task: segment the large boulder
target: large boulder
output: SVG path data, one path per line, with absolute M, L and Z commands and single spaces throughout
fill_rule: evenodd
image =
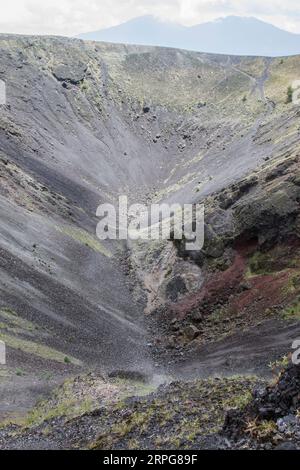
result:
M 83 63 L 74 63 L 70 64 L 59 64 L 53 68 L 53 74 L 58 81 L 64 82 L 68 82 L 76 85 L 82 82 L 85 78 L 87 69 L 87 65 Z

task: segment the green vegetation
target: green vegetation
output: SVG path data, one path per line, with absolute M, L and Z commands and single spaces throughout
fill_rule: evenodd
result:
M 6 345 L 14 349 L 23 351 L 24 353 L 31 354 L 44 359 L 58 362 L 65 363 L 65 354 L 62 353 L 45 345 L 40 344 L 32 341 L 26 340 L 12 336 L 6 334 L 0 333 L 0 340 L 5 341 Z M 75 365 L 82 365 L 81 361 L 80 361 L 75 358 L 71 357 L 70 362 Z
M 40 401 L 28 415 L 15 421 L 20 426 L 16 433 L 36 432 L 35 428 L 41 426 L 38 431 L 48 436 L 53 432 L 57 432 L 56 427 L 60 418 L 59 429 L 66 424 L 79 430 L 77 420 L 84 416 L 86 420 L 91 420 L 91 428 L 95 434 L 95 439 L 91 444 L 90 437 L 78 432 L 73 435 L 80 448 L 103 449 L 116 449 L 120 448 L 137 449 L 148 448 L 167 449 L 184 449 L 199 445 L 199 440 L 220 431 L 229 408 L 243 408 L 251 398 L 251 391 L 256 384 L 262 382 L 256 377 L 236 376 L 228 378 L 214 378 L 189 382 L 173 382 L 154 392 L 154 387 L 149 387 L 146 395 L 141 396 L 140 383 L 129 380 L 107 380 L 94 374 L 88 374 L 84 376 L 69 379 L 52 393 L 49 399 Z M 90 413 L 97 410 L 94 418 Z
M 26 374 L 23 370 L 19 369 L 16 370 L 16 375 L 19 376 L 25 376 Z
M 287 320 L 298 319 L 300 319 L 300 299 L 298 299 L 294 301 L 294 302 L 291 306 L 285 309 L 282 313 L 282 317 Z
M 92 374 L 82 376 L 68 379 L 61 385 L 54 390 L 48 399 L 39 401 L 36 405 L 26 416 L 16 417 L 2 423 L 1 427 L 11 424 L 17 424 L 20 428 L 20 433 L 29 428 L 38 426 L 55 418 L 61 418 L 67 421 L 74 418 L 79 417 L 96 409 L 100 406 L 109 409 L 110 405 L 116 410 L 122 410 L 128 397 L 150 395 L 157 387 L 152 384 L 137 381 L 121 379 L 113 379 L 106 381 L 103 377 Z M 26 375 L 22 370 L 16 369 L 16 375 L 21 376 Z M 47 427 L 47 432 L 51 432 L 51 423 Z M 49 373 L 42 378 L 50 379 Z
M 284 293 L 287 294 L 291 294 L 296 292 L 299 291 L 300 287 L 300 275 L 299 271 L 297 271 L 290 276 L 288 281 L 286 285 L 284 287 Z
M 258 441 L 267 441 L 271 440 L 273 435 L 275 434 L 277 430 L 277 426 L 275 422 L 273 421 L 265 421 L 257 422 L 257 420 L 253 420 L 253 421 L 248 422 L 247 427 L 245 432 L 251 435 L 251 437 L 256 439 Z
M 295 79 L 299 74 L 299 67 L 300 61 L 299 56 L 295 56 L 291 57 L 288 57 L 274 61 L 270 67 L 270 75 L 265 85 L 265 92 L 269 99 L 276 103 L 276 108 L 275 112 L 278 116 L 283 111 L 286 106 L 287 98 L 287 91 L 288 87 Z M 286 133 L 286 129 L 282 129 L 282 133 Z
M 252 395 L 251 391 L 246 391 L 239 395 L 234 396 L 231 398 L 224 400 L 223 405 L 226 407 L 242 409 L 243 408 L 251 401 L 252 397 Z
M 198 439 L 217 432 L 222 428 L 226 411 L 230 408 L 243 407 L 251 400 L 251 391 L 254 385 L 259 380 L 255 377 L 243 377 L 238 376 L 230 378 L 216 378 L 205 380 L 198 380 L 186 383 L 173 383 L 164 389 L 163 393 L 157 393 L 136 401 L 133 407 L 129 400 L 120 407 L 115 407 L 107 414 L 101 416 L 100 434 L 95 442 L 89 447 L 93 449 L 117 449 L 123 446 L 130 449 L 131 443 L 137 448 L 155 448 L 182 449 L 197 445 Z
M 68 398 L 58 404 L 52 408 L 49 408 L 46 400 L 42 402 L 27 415 L 23 424 L 26 427 L 36 426 L 46 421 L 56 418 L 68 417 L 69 418 L 76 416 L 80 416 L 91 411 L 93 409 L 91 400 L 87 399 L 83 400 L 79 403 L 75 400 Z
M 292 87 L 293 86 L 289 86 L 287 90 L 287 98 L 286 102 L 287 104 L 292 103 L 293 99 L 293 95 L 294 91 Z
M 288 356 L 284 356 L 284 357 L 269 364 L 269 368 L 272 370 L 273 374 L 277 377 L 289 364 L 289 360 Z
M 258 251 L 249 259 L 248 270 L 248 274 L 247 272 L 248 277 L 250 277 L 258 275 L 267 275 L 272 273 L 273 271 L 272 263 L 273 261 L 273 257 L 268 253 L 263 253 L 259 251 Z
M 0 308 L 0 320 L 5 321 L 0 323 L 0 330 L 6 330 L 15 333 L 15 334 L 20 333 L 32 333 L 37 330 L 37 326 L 33 323 L 19 316 L 16 312 L 9 308 Z
M 68 226 L 57 226 L 56 229 L 60 232 L 66 235 L 71 238 L 78 243 L 82 244 L 88 247 L 92 250 L 101 254 L 109 258 L 113 255 L 101 244 L 99 240 L 94 237 L 84 230 L 82 229 L 75 228 Z
M 85 79 L 80 83 L 80 87 L 81 91 L 85 91 L 88 90 L 89 86 L 87 80 Z

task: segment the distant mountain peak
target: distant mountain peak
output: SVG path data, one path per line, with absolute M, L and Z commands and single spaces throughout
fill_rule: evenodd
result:
M 246 16 L 228 15 L 230 16 L 221 17 L 218 19 L 217 20 L 225 22 L 249 22 L 249 21 L 253 22 L 264 23 L 263 21 L 255 17 L 250 16 Z
M 206 52 L 233 55 L 274 56 L 296 55 L 300 53 L 300 35 L 288 32 L 254 17 L 241 17 L 233 15 L 219 18 L 213 21 L 189 27 L 184 26 L 168 21 L 163 21 L 151 15 L 143 15 L 116 26 L 93 32 L 80 35 L 80 39 L 118 43 L 163 46 Z
M 156 17 L 152 15 L 142 15 L 144 16 L 136 17 L 122 23 L 120 24 L 133 23 L 140 23 L 145 22 L 152 23 L 163 22 Z

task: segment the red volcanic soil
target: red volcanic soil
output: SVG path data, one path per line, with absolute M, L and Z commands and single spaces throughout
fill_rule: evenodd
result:
M 200 291 L 183 299 L 182 301 L 172 305 L 172 312 L 182 319 L 187 314 L 196 308 L 200 308 L 203 303 L 206 305 L 213 306 L 216 302 L 219 303 L 228 299 L 229 296 L 233 294 L 235 290 L 240 284 L 244 278 L 244 274 L 246 269 L 246 258 L 238 252 L 233 263 L 226 271 L 220 272 L 213 274 Z
M 285 296 L 284 293 L 284 289 L 293 271 L 289 270 L 284 272 L 273 275 L 267 275 L 257 276 L 254 278 L 249 280 L 249 290 L 243 292 L 235 296 L 233 300 L 229 302 L 228 307 L 233 313 L 240 313 L 249 309 L 256 310 L 259 314 L 269 308 L 280 305 L 283 301 Z
M 299 269 L 293 269 L 288 266 L 295 255 L 295 244 L 290 244 L 276 247 L 276 254 L 279 258 L 278 266 L 272 274 L 257 275 L 246 279 L 246 274 L 249 258 L 255 251 L 257 245 L 254 241 L 245 243 L 240 242 L 235 245 L 236 255 L 232 264 L 227 270 L 211 274 L 204 285 L 199 291 L 192 295 L 187 296 L 177 303 L 171 306 L 171 312 L 179 319 L 183 319 L 187 314 L 196 309 L 205 315 L 209 315 L 214 309 L 218 305 L 226 304 L 227 309 L 234 315 L 244 311 L 253 314 L 257 313 L 260 317 L 268 308 L 277 307 L 292 301 L 299 292 L 294 292 L 288 293 L 285 288 L 291 276 L 299 273 Z

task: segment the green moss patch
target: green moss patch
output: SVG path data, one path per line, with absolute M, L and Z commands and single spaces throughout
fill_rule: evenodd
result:
M 293 276 L 295 284 L 300 281 L 297 281 L 297 277 L 300 278 L 299 254 L 297 249 L 292 249 L 290 246 L 278 245 L 273 249 L 267 252 L 256 251 L 248 260 L 248 271 L 247 273 L 248 277 L 252 277 L 264 275 L 270 275 L 282 272 L 288 270 L 294 270 Z
M 300 299 L 299 299 L 295 301 L 294 302 L 291 306 L 286 308 L 282 313 L 282 317 L 287 320 L 290 320 L 295 319 L 300 320 Z
M 296 271 L 297 272 L 292 273 L 286 285 L 284 286 L 283 293 L 288 294 L 292 294 L 297 293 L 300 289 L 300 272 Z
M 66 355 L 61 352 L 42 344 L 27 340 L 8 335 L 9 334 L 0 333 L 0 340 L 4 341 L 7 346 L 13 349 L 22 351 L 29 354 L 48 360 L 55 361 L 61 363 L 65 363 Z M 80 361 L 75 358 L 69 357 L 71 363 L 75 365 L 82 365 L 81 361 Z
M 272 273 L 274 268 L 273 267 L 273 260 L 272 256 L 268 253 L 257 252 L 249 259 L 248 270 L 248 277 L 259 275 L 267 275 Z
M 32 333 L 37 330 L 37 326 L 33 323 L 19 316 L 16 312 L 9 308 L 2 308 L 0 311 L 0 330 L 4 330 L 9 331 L 16 334 L 19 333 Z
M 88 247 L 92 250 L 101 254 L 109 258 L 113 255 L 101 244 L 99 240 L 98 240 L 87 232 L 81 229 L 75 228 L 68 226 L 57 226 L 56 229 L 60 232 L 66 235 L 71 238 L 78 243 L 79 243 Z

